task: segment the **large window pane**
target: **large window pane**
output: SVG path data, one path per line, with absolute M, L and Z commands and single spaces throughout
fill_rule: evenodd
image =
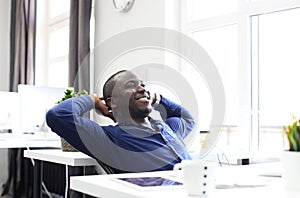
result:
M 224 146 L 234 145 L 239 143 L 238 139 L 235 139 L 235 135 L 237 123 L 238 115 L 238 84 L 238 71 L 237 38 L 237 25 L 231 25 L 193 33 L 193 38 L 206 50 L 213 60 L 220 73 L 224 85 L 226 98 L 226 115 L 224 123 L 224 129 L 221 137 L 218 144 Z
M 38 0 L 37 6 L 38 6 L 37 40 L 37 45 L 36 72 L 36 85 L 40 86 L 44 86 L 67 87 L 68 77 L 68 64 L 69 42 L 69 20 L 70 0 Z
M 64 60 L 49 64 L 49 66 L 47 76 L 47 82 L 48 82 L 47 86 L 52 87 L 68 87 L 68 63 L 67 59 Z
M 69 26 L 65 26 L 63 27 L 58 29 L 50 32 L 49 39 L 49 58 L 51 59 L 63 56 L 65 56 L 68 54 L 69 46 Z
M 300 116 L 300 107 L 299 103 L 300 99 L 300 94 L 299 90 L 300 80 L 299 76 L 300 72 L 300 28 L 299 24 L 300 20 L 300 9 L 290 10 L 267 14 L 259 16 L 259 141 L 260 149 L 265 150 L 281 150 L 288 145 L 286 145 L 284 139 L 284 134 L 282 131 L 282 126 L 292 123 L 292 115 Z

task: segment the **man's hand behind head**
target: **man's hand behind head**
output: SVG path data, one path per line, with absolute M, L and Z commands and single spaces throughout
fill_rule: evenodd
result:
M 92 96 L 91 94 L 91 97 L 94 102 L 94 104 L 96 112 L 101 114 L 106 117 L 108 117 L 114 121 L 115 123 L 116 121 L 112 113 L 109 109 L 107 105 L 104 103 L 104 99 L 103 97 L 99 97 L 97 94 L 93 94 Z

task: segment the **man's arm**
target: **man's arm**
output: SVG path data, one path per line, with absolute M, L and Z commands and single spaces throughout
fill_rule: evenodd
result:
M 175 103 L 168 99 L 162 96 L 161 97 L 160 102 L 158 106 L 154 109 L 160 112 L 161 116 L 165 122 L 169 125 L 176 134 L 182 136 L 180 137 L 184 138 L 191 132 L 195 125 L 195 122 L 191 114 L 184 108 L 180 105 Z
M 72 146 L 81 151 L 89 155 L 92 155 L 89 151 L 86 146 L 88 142 L 85 142 L 85 136 L 95 137 L 101 146 L 101 133 L 98 133 L 104 130 L 96 123 L 87 118 L 83 117 L 83 115 L 95 107 L 92 99 L 87 95 L 85 95 L 69 99 L 55 106 L 47 112 L 46 116 L 46 120 L 48 125 L 51 129 L 54 132 L 68 141 Z

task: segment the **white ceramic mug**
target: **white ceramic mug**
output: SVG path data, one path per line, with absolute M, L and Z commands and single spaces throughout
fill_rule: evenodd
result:
M 180 173 L 182 173 L 183 184 L 186 191 L 189 196 L 196 196 L 203 197 L 207 196 L 212 192 L 215 187 L 215 169 L 216 165 L 214 164 L 205 162 L 201 160 L 185 160 L 180 163 L 176 164 L 175 165 L 173 169 L 177 177 L 180 177 Z M 178 170 L 183 170 L 181 171 Z

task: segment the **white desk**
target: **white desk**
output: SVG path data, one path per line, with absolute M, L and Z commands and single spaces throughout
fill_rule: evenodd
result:
M 278 177 L 263 177 L 258 175 L 262 173 L 270 173 L 274 170 L 278 171 L 278 164 L 266 164 L 264 165 L 255 165 L 235 166 L 219 168 L 217 172 L 217 184 L 227 184 L 231 183 L 231 180 L 238 178 L 243 178 L 243 180 L 252 183 L 253 177 L 256 179 L 263 180 L 266 185 L 262 187 L 247 187 L 239 188 L 215 189 L 212 193 L 210 197 L 215 198 L 228 198 L 226 197 L 237 198 L 269 197 L 276 198 L 300 198 L 300 193 L 292 192 L 285 192 L 284 187 L 282 183 L 282 179 Z M 137 197 L 154 198 L 152 197 L 158 198 L 162 197 L 183 198 L 188 197 L 183 188 L 157 191 L 142 191 L 134 189 L 113 180 L 112 178 L 121 175 L 125 176 L 123 173 L 118 175 L 105 175 L 83 176 L 73 176 L 70 180 L 70 188 L 93 196 L 104 198 L 116 197 L 121 198 L 133 198 Z M 132 173 L 125 175 L 132 176 L 173 176 L 173 171 L 164 171 L 162 172 Z
M 0 149 L 8 149 L 13 153 L 17 153 L 20 149 L 25 148 L 61 148 L 61 144 L 59 136 L 52 132 L 37 132 L 33 134 L 26 134 L 15 132 L 11 133 L 0 133 Z M 17 191 L 16 189 L 17 183 L 15 176 L 17 173 L 16 162 L 15 160 L 11 160 L 9 166 L 9 175 L 7 181 L 5 185 L 6 186 L 3 190 L 3 192 L 8 190 L 11 184 L 12 184 L 13 192 L 14 197 L 18 197 L 18 195 L 15 195 Z
M 78 174 L 83 175 L 85 166 L 91 166 L 96 165 L 98 164 L 96 160 L 80 152 L 65 152 L 60 149 L 46 149 L 42 150 L 25 150 L 24 153 L 24 157 L 30 158 L 35 160 L 34 171 L 34 175 L 33 198 L 38 198 L 42 197 L 41 191 L 42 177 L 42 162 L 44 161 L 56 163 L 71 166 L 77 169 Z
M 98 164 L 96 160 L 80 152 L 65 152 L 60 149 L 43 149 L 41 150 L 25 150 L 24 153 L 24 157 L 31 158 L 36 160 L 45 161 L 72 166 L 89 166 L 96 165 Z
M 25 148 L 29 147 L 33 148 L 43 148 L 47 147 L 60 148 L 61 146 L 60 139 L 58 136 L 51 132 L 52 133 L 37 132 L 39 133 L 32 134 L 12 133 L 0 133 L 0 148 Z

